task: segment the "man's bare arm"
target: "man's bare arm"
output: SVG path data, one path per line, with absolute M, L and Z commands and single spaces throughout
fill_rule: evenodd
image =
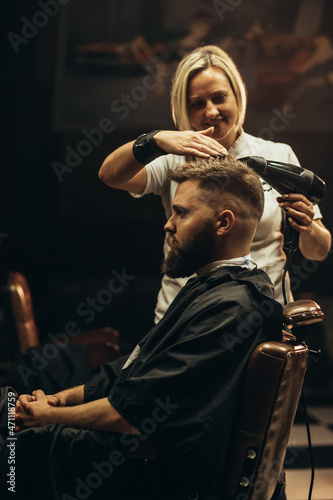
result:
M 48 404 L 52 406 L 72 406 L 79 405 L 83 404 L 84 400 L 84 385 L 80 385 L 72 388 L 61 391 L 53 395 L 46 396 Z M 29 412 L 31 408 L 31 402 L 36 400 L 34 393 L 31 395 L 25 394 L 20 396 L 17 406 L 21 406 L 27 412 Z
M 84 403 L 84 385 L 80 385 L 72 388 L 61 391 L 50 397 L 48 402 L 51 404 L 54 402 L 54 396 L 56 396 L 57 401 L 55 401 L 55 406 L 71 406 L 80 405 Z
M 30 408 L 28 412 L 21 406 L 17 407 L 16 416 L 19 429 L 33 427 L 42 427 L 51 424 L 59 423 L 70 427 L 95 429 L 110 432 L 114 432 L 135 434 L 139 432 L 127 421 L 122 417 L 106 398 L 75 406 L 52 406 L 48 403 L 47 397 L 42 390 L 33 391 L 33 396 L 36 400 L 30 402 Z

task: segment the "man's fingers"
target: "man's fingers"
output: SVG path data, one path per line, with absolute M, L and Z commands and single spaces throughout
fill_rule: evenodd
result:
M 47 396 L 47 401 L 49 405 L 54 406 L 59 406 L 60 404 L 60 398 L 57 396 L 55 395 L 51 395 L 53 396 Z
M 21 395 L 19 399 L 16 404 L 17 407 L 22 406 L 22 408 L 26 411 L 30 411 L 30 405 L 29 403 L 35 399 L 32 396 L 28 395 Z
M 46 396 L 44 392 L 45 391 L 40 390 L 36 390 L 32 392 L 32 396 L 34 396 L 36 401 L 46 398 Z

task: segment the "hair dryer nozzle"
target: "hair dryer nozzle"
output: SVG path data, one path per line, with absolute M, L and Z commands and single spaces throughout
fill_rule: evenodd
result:
M 267 161 L 265 158 L 257 156 L 252 156 L 248 157 L 240 158 L 239 161 L 241 161 L 245 163 L 254 170 L 257 174 L 261 176 L 261 174 L 265 173 L 267 166 Z
M 258 174 L 264 180 L 281 194 L 297 193 L 305 195 L 312 203 L 318 203 L 324 198 L 326 187 L 325 182 L 312 172 L 299 166 L 292 165 L 287 163 L 268 160 L 264 158 L 255 156 L 247 157 L 238 159 L 244 162 Z

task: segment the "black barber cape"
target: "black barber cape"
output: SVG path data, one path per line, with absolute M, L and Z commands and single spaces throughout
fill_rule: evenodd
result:
M 120 414 L 142 433 L 138 436 L 86 429 L 71 428 L 58 424 L 26 429 L 6 439 L 7 418 L 0 419 L 5 425 L 0 430 L 0 498 L 47 500 L 183 500 L 189 498 L 189 491 L 197 491 L 201 500 L 218 491 L 230 441 L 244 370 L 250 355 L 257 344 L 268 339 L 281 339 L 282 307 L 272 299 L 272 286 L 266 274 L 258 270 L 250 271 L 240 267 L 224 267 L 201 279 L 191 279 L 180 292 L 162 319 L 140 343 L 130 356 L 102 366 L 101 372 L 85 385 L 85 402 L 107 397 Z M 131 457 L 139 442 L 146 439 L 155 442 L 158 448 L 158 459 L 146 463 Z
M 273 298 L 272 286 L 267 274 L 257 268 L 251 271 L 240 267 L 222 267 L 208 276 L 191 279 L 179 293 L 162 319 L 136 347 L 117 375 L 112 365 L 104 365 L 102 372 L 85 385 L 85 401 L 108 396 L 110 402 L 122 416 L 144 435 L 156 443 L 161 451 L 169 453 L 173 460 L 189 477 L 214 491 L 220 482 L 240 393 L 240 389 L 245 368 L 251 353 L 258 344 L 267 340 L 281 340 L 282 308 Z M 123 444 L 132 452 L 136 450 L 139 438 L 124 434 Z

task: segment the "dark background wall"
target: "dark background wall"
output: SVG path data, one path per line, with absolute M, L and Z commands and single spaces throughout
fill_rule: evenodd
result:
M 108 325 L 119 328 L 124 349 L 129 349 L 147 330 L 153 322 L 153 310 L 160 280 L 159 267 L 162 256 L 164 214 L 159 198 L 148 196 L 141 200 L 133 200 L 129 194 L 108 188 L 97 179 L 98 170 L 106 155 L 120 145 L 145 131 L 145 127 L 133 123 L 130 116 L 86 156 L 60 183 L 52 167 L 54 161 L 65 163 L 66 145 L 76 146 L 82 138 L 83 121 L 79 127 L 55 125 L 56 106 L 75 102 L 77 96 L 72 93 L 61 102 L 55 99 L 59 77 L 59 49 L 67 31 L 59 16 L 50 17 L 45 25 L 19 45 L 16 54 L 7 33 L 21 35 L 24 19 L 30 20 L 41 8 L 39 3 L 31 0 L 18 1 L 6 4 L 2 62 L 3 104 L 1 163 L 1 211 L 0 246 L 1 270 L 4 276 L 10 270 L 20 270 L 26 275 L 32 288 L 37 320 L 42 338 L 46 338 L 48 331 L 61 332 L 68 321 L 76 321 L 83 328 Z M 316 101 L 319 92 L 310 87 L 302 98 L 302 108 L 296 112 L 297 118 L 291 125 L 274 132 L 274 140 L 290 143 L 303 166 L 315 171 L 327 182 L 327 196 L 321 206 L 327 227 L 333 228 L 331 204 L 333 184 L 331 163 L 333 131 L 330 112 L 333 101 L 333 82 L 328 80 L 324 90 L 327 94 L 326 101 Z M 332 295 L 332 263 L 330 258 L 311 273 L 300 256 L 295 259 L 303 270 L 296 292 L 327 297 Z M 253 93 L 249 103 L 249 114 L 245 126 L 248 132 L 256 134 L 267 128 L 281 102 L 274 103 L 274 96 L 281 98 L 280 85 L 265 88 L 266 108 L 258 108 L 258 97 Z M 103 297 L 100 291 L 106 288 L 114 270 L 123 271 L 133 277 L 119 294 L 93 314 L 79 315 L 77 307 L 87 310 L 89 298 Z M 276 2 L 258 1 L 258 16 L 263 5 L 275 10 L 282 24 L 287 22 L 290 27 L 300 2 Z M 254 22 L 238 16 L 245 7 L 240 4 L 239 8 L 233 7 L 224 26 L 241 38 Z M 162 116 L 155 107 L 153 117 L 142 116 L 143 124 L 153 118 L 156 129 L 171 121 L 165 94 L 161 101 Z M 330 39 L 332 23 L 332 4 L 326 1 L 326 13 L 320 28 Z M 86 125 L 91 131 L 105 115 L 113 118 L 109 111 L 89 120 Z M 85 19 L 85 7 L 91 11 L 93 3 L 80 1 L 81 18 Z M 143 1 L 145 12 L 158 17 L 158 9 L 152 9 Z M 72 38 L 81 32 L 79 24 L 75 32 L 69 31 Z M 90 93 L 89 100 L 96 97 L 89 86 L 84 90 Z M 147 20 L 142 29 L 152 29 Z M 108 29 L 104 27 L 104 39 L 108 39 Z M 70 1 L 63 9 L 72 8 Z M 230 51 L 237 50 L 231 42 Z M 117 7 L 118 1 L 108 3 Z M 117 9 L 111 15 L 113 21 Z
M 151 198 L 136 202 L 126 193 L 108 189 L 98 180 L 97 174 L 104 157 L 114 148 L 133 137 L 113 134 L 109 141 L 96 148 L 63 183 L 59 182 L 50 164 L 56 159 L 61 161 L 66 144 L 76 144 L 82 139 L 80 131 L 54 131 L 52 125 L 53 115 L 56 50 L 59 37 L 57 16 L 25 44 L 21 45 L 17 55 L 4 36 L 3 78 L 5 86 L 3 94 L 4 117 L 2 121 L 1 184 L 1 268 L 4 273 L 14 269 L 24 272 L 32 288 L 37 320 L 42 338 L 49 332 L 62 331 L 67 321 L 76 321 L 84 328 L 109 325 L 120 329 L 123 341 L 133 343 L 145 333 L 152 323 L 155 300 L 160 278 L 159 274 L 163 237 L 163 211 L 157 199 Z M 111 303 L 99 308 L 91 322 L 91 316 L 77 316 L 77 306 L 107 287 L 114 269 L 120 273 L 124 267 L 127 274 L 135 277 L 119 295 L 114 295 Z M 22 33 L 22 15 L 31 20 L 37 10 L 41 10 L 37 2 L 23 1 L 7 6 L 6 19 L 7 32 Z

